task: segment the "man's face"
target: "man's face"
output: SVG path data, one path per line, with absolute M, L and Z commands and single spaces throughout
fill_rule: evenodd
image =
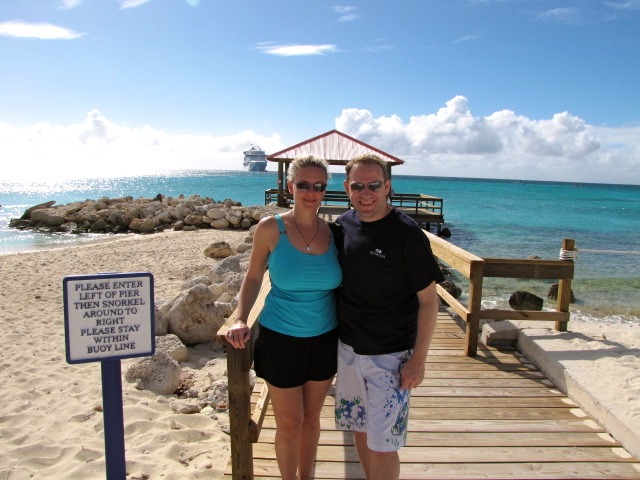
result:
M 344 183 L 346 191 L 361 220 L 369 222 L 378 220 L 382 218 L 388 213 L 389 209 L 386 199 L 390 189 L 390 180 L 385 181 L 381 167 L 379 165 L 361 164 L 357 164 L 351 168 L 349 176 Z

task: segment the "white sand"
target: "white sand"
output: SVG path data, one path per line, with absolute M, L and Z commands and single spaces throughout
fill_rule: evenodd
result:
M 569 332 L 556 332 L 551 329 L 525 328 L 518 337 L 518 349 L 542 371 L 547 377 L 608 431 L 636 458 L 640 458 L 640 326 L 627 324 L 606 324 L 569 321 Z
M 99 408 L 103 404 L 100 362 L 70 365 L 66 362 L 62 287 L 65 276 L 106 272 L 151 272 L 154 276 L 156 302 L 169 300 L 178 294 L 183 281 L 209 269 L 217 261 L 203 256 L 204 248 L 217 241 L 225 240 L 234 248 L 248 236 L 246 231 L 201 230 L 194 232 L 169 232 L 147 236 L 134 236 L 108 242 L 68 248 L 0 256 L 0 356 L 0 480 L 14 480 L 35 478 L 70 479 L 105 479 L 103 415 Z M 229 425 L 226 413 L 218 413 L 215 420 L 204 414 L 175 414 L 164 397 L 138 389 L 123 380 L 125 443 L 128 479 L 176 479 L 221 478 L 229 458 L 229 436 L 222 431 Z M 135 359 L 122 360 L 122 374 Z
M 178 294 L 182 281 L 208 270 L 216 261 L 203 256 L 203 249 L 215 241 L 227 240 L 234 248 L 247 236 L 247 232 L 203 230 L 195 232 L 170 232 L 148 236 L 135 236 L 110 242 L 61 249 L 0 256 L 0 353 L 0 480 L 15 480 L 35 478 L 75 479 L 105 479 L 103 414 L 95 409 L 102 404 L 100 363 L 66 364 L 63 310 L 62 285 L 64 276 L 105 272 L 151 272 L 154 276 L 156 301 L 168 300 Z M 174 414 L 164 397 L 135 389 L 133 385 L 123 381 L 125 440 L 128 479 L 176 479 L 221 478 L 229 458 L 229 438 L 223 431 L 229 423 L 226 414 L 218 414 L 215 420 L 204 414 Z M 562 364 L 563 379 L 569 376 L 598 394 L 607 414 L 617 422 L 636 428 L 640 421 L 640 327 L 619 328 L 605 325 L 587 326 L 575 323 L 570 327 L 577 332 L 560 336 L 529 333 L 544 351 L 537 356 Z M 123 372 L 132 360 L 126 360 L 122 366 Z

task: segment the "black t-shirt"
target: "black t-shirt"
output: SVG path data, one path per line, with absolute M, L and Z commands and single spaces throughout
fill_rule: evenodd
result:
M 372 355 L 391 353 L 414 348 L 417 328 L 418 299 L 416 293 L 430 285 L 434 281 L 439 284 L 444 278 L 433 256 L 427 237 L 415 221 L 395 208 L 385 218 L 372 222 L 361 222 L 353 209 L 341 215 L 337 221 L 342 227 L 344 235 L 339 257 L 343 272 L 343 285 L 337 290 L 340 340 L 352 347 L 357 354 Z

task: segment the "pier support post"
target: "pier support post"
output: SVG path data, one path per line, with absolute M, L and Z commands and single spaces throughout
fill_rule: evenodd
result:
M 571 297 L 571 279 L 559 279 L 558 286 L 558 293 L 557 298 L 556 311 L 561 312 L 569 312 L 569 308 Z M 568 252 L 575 251 L 575 239 L 563 239 L 562 246 L 562 250 Z M 568 325 L 568 321 L 557 321 L 555 325 L 556 330 L 562 332 L 567 331 Z M 570 259 L 569 261 L 573 262 L 573 259 Z

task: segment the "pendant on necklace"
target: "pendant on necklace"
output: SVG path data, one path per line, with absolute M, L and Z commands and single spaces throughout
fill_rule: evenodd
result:
M 307 245 L 306 250 L 309 252 L 311 250 L 309 245 L 308 247 Z

